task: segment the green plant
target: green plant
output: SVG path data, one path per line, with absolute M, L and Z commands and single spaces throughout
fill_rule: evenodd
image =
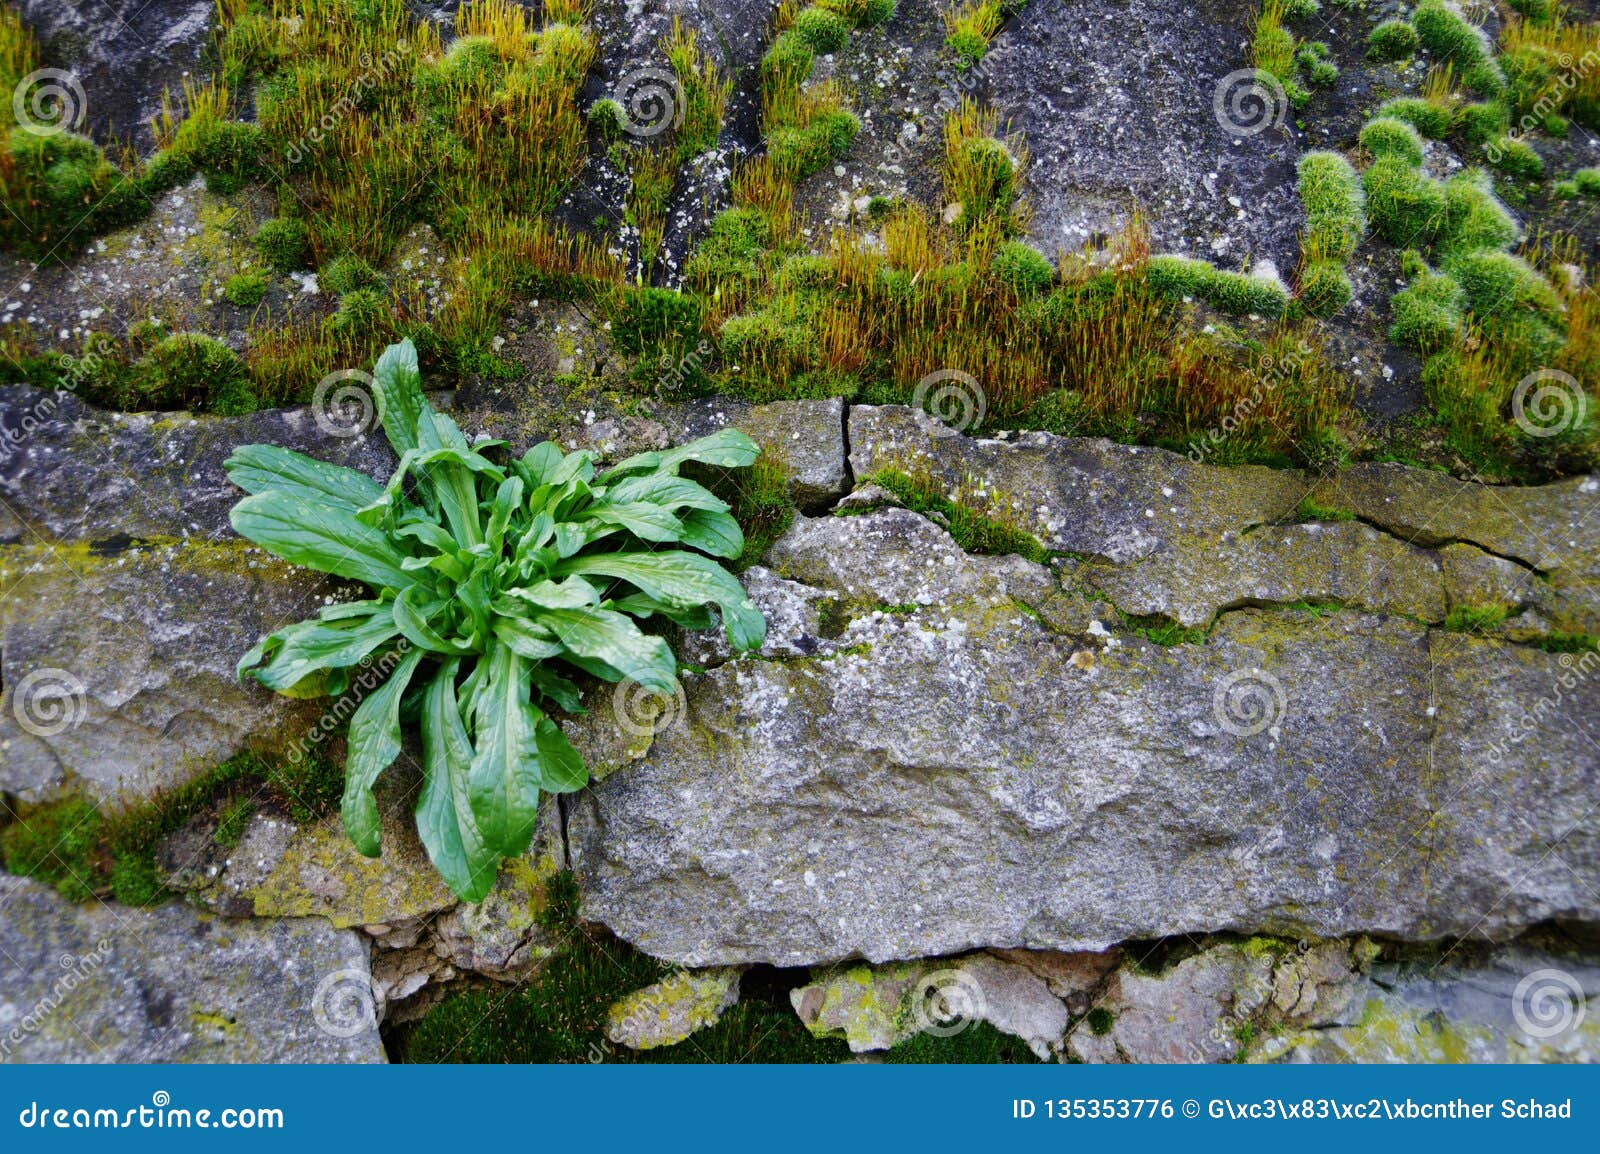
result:
M 1049 289 L 1054 273 L 1048 259 L 1036 249 L 1022 242 L 1010 241 L 1003 244 L 997 249 L 991 263 L 991 268 L 997 279 L 1021 296 L 1032 295 Z
M 1463 326 L 1466 303 L 1465 295 L 1455 280 L 1448 276 L 1424 269 L 1414 276 L 1407 288 L 1396 294 L 1391 301 L 1392 324 L 1389 335 L 1395 344 L 1430 353 L 1452 342 Z
M 1401 97 L 1385 102 L 1377 111 L 1375 116 L 1396 118 L 1410 123 L 1424 136 L 1431 139 L 1442 139 L 1449 134 L 1453 125 L 1453 115 L 1448 105 L 1419 97 Z
M 1371 165 L 1363 176 L 1367 210 L 1374 232 L 1396 246 L 1428 245 L 1443 223 L 1446 210 L 1446 197 L 1442 184 L 1428 177 L 1405 159 L 1391 155 L 1379 158 Z
M 223 284 L 223 295 L 231 304 L 241 308 L 251 308 L 260 303 L 268 290 L 268 281 L 266 276 L 259 272 L 242 272 L 229 277 Z
M 1422 0 L 1411 20 L 1420 42 L 1443 63 L 1452 65 L 1468 85 L 1478 91 L 1495 90 L 1496 81 L 1504 83 L 1493 60 L 1493 53 L 1487 39 L 1481 31 L 1470 24 L 1441 0 Z
M 1514 137 L 1502 136 L 1486 147 L 1487 158 L 1494 167 L 1511 176 L 1534 180 L 1543 177 L 1544 165 L 1538 153 L 1525 141 Z
M 238 669 L 272 690 L 300 696 L 344 693 L 363 660 L 389 670 L 387 680 L 367 693 L 350 718 L 343 813 L 346 830 L 360 852 L 373 857 L 381 851 L 374 781 L 400 753 L 402 718 L 420 720 L 424 780 L 416 811 L 419 834 L 440 876 L 465 900 L 481 900 L 493 884 L 499 860 L 525 852 L 531 842 L 541 792 L 571 792 L 587 782 L 587 768 L 541 705 L 576 711 L 581 691 L 556 662 L 607 681 L 633 681 L 650 693 L 672 694 L 678 666 L 664 638 L 642 633 L 631 618 L 663 617 L 686 628 L 709 628 L 713 604 L 735 651 L 760 646 L 766 624 L 737 581 L 714 559 L 740 556 L 744 537 L 724 503 L 678 471 L 688 461 L 730 469 L 751 465 L 760 451 L 744 434 L 728 429 L 674 450 L 639 454 L 598 475 L 588 453 L 563 454 L 548 441 L 503 466 L 484 456 L 496 443 L 470 445 L 450 417 L 435 413 L 423 395 L 414 346 L 407 342 L 388 348 L 375 365 L 373 386 L 381 424 L 401 463 L 386 487 L 352 470 L 269 445 L 241 447 L 227 461 L 230 479 L 249 494 L 231 512 L 236 532 L 286 560 L 370 586 L 372 598 L 327 606 L 313 619 L 274 632 L 241 658 Z
M 1354 288 L 1342 264 L 1333 260 L 1315 260 L 1307 263 L 1302 269 L 1297 283 L 1296 300 L 1307 315 L 1318 318 L 1331 317 L 1345 308 L 1353 298 Z
M 1306 212 L 1308 227 L 1305 248 L 1313 259 L 1348 260 L 1364 236 L 1366 228 L 1364 195 L 1359 178 L 1350 163 L 1340 154 L 1330 151 L 1315 151 L 1305 155 L 1298 165 L 1298 189 Z
M 233 350 L 211 337 L 195 333 L 178 333 L 160 340 L 141 359 L 135 370 L 135 403 L 141 407 L 164 409 L 186 409 L 231 414 L 251 412 L 258 406 L 247 377 L 245 363 Z
M 291 272 L 306 268 L 310 257 L 310 235 L 306 225 L 301 220 L 290 218 L 276 218 L 266 221 L 257 232 L 254 239 L 255 246 L 265 260 L 274 268 L 282 272 Z
M 1421 165 L 1424 157 L 1424 146 L 1422 138 L 1414 126 L 1407 122 L 1394 117 L 1379 117 L 1369 122 L 1360 132 L 1359 143 L 1375 157 L 1396 157 L 1414 165 Z
M 815 53 L 826 55 L 842 51 L 849 45 L 849 25 L 843 17 L 837 13 L 818 6 L 804 8 L 796 15 L 793 28 L 798 37 Z
M 1573 175 L 1572 179 L 1578 192 L 1585 196 L 1594 197 L 1600 197 L 1600 168 L 1591 167 L 1578 170 Z
M 622 106 L 615 100 L 610 98 L 602 98 L 590 106 L 587 114 L 590 124 L 596 128 L 602 139 L 609 141 L 620 139 L 625 129 L 626 119 Z
M 364 289 L 383 288 L 383 278 L 368 262 L 359 256 L 347 253 L 336 258 L 323 267 L 319 275 L 319 286 L 322 290 L 340 295 L 344 295 Z
M 1510 127 L 1510 120 L 1504 105 L 1496 101 L 1468 104 L 1456 116 L 1463 138 L 1470 145 L 1481 148 L 1504 135 Z
M 1368 38 L 1368 56 L 1373 59 L 1390 61 L 1408 58 L 1414 54 L 1420 42 L 1415 30 L 1406 20 L 1392 19 L 1382 22 L 1373 29 Z

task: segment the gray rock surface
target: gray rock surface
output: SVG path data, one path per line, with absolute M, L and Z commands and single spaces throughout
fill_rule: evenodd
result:
M 236 542 L 188 546 L 131 544 L 124 540 L 96 546 L 31 546 L 0 549 L 0 674 L 5 689 L 0 718 L 0 788 L 32 803 L 78 788 L 97 800 L 144 796 L 182 782 L 253 743 L 278 744 L 310 731 L 326 703 L 292 701 L 236 679 L 236 661 L 263 633 L 311 615 L 325 600 L 341 594 L 340 586 Z
M 611 1042 L 636 1050 L 646 1050 L 682 1042 L 698 1031 L 715 1024 L 726 1010 L 738 1001 L 741 971 L 738 967 L 698 971 L 681 970 L 620 1000 L 609 1008 L 606 1035 Z
M 147 911 L 100 904 L 77 908 L 40 883 L 0 874 L 0 1062 L 382 1062 L 366 944 L 356 932 L 335 929 L 322 919 L 228 921 L 175 902 Z
M 1367 932 L 1408 940 L 1502 935 L 1542 921 L 1599 924 L 1600 848 L 1586 822 L 1600 767 L 1591 750 L 1600 685 L 1586 661 L 1426 629 L 1402 618 L 1342 613 L 1324 619 L 1247 609 L 1222 615 L 1206 645 L 1162 649 L 1093 623 L 1083 638 L 1055 634 L 1024 610 L 1005 577 L 961 553 L 943 532 L 903 509 L 800 521 L 768 559 L 775 574 L 839 594 L 848 609 L 843 627 L 807 660 L 735 660 L 691 680 L 681 723 L 657 732 L 647 754 L 576 800 L 569 823 L 569 851 L 584 891 L 584 912 L 650 953 L 689 965 L 912 959 L 984 946 L 1093 951 L 1126 940 L 1223 929 L 1325 938 Z M 1538 708 L 1565 677 L 1560 705 Z
M 1279 101 L 1218 117 L 1214 109 L 1220 82 L 1248 65 L 1246 12 L 1229 0 L 1036 0 L 1012 18 L 981 64 L 992 103 L 1027 140 L 1034 161 L 1025 188 L 1034 210 L 1031 233 L 1043 251 L 1077 253 L 1089 240 L 1124 226 L 1135 203 L 1144 211 L 1156 249 L 1198 256 L 1237 270 L 1265 256 L 1284 269 L 1293 268 L 1302 213 L 1295 191 L 1294 167 L 1299 155 L 1292 110 Z M 1225 109 L 1240 85 L 1225 86 Z
M 130 139 L 144 149 L 152 146 L 149 120 L 159 109 L 163 92 L 181 93 L 184 78 L 198 75 L 211 35 L 215 6 L 212 0 L 93 0 L 89 3 L 69 4 L 54 0 L 19 0 L 14 6 L 41 43 L 43 64 L 72 71 L 82 86 L 85 100 L 83 129 L 101 140 Z

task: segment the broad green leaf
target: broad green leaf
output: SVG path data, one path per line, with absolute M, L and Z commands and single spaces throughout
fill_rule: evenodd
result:
M 519 617 L 496 615 L 492 628 L 495 637 L 520 656 L 531 661 L 538 661 L 559 656 L 563 651 L 562 645 L 545 629 Z
M 418 832 L 431 861 L 457 897 L 470 902 L 481 901 L 494 886 L 500 857 L 486 846 L 471 811 L 469 777 L 473 749 L 459 711 L 454 684 L 459 662 L 445 661 L 428 686 L 421 713 L 423 756 L 423 785 L 415 810 Z
M 679 539 L 680 543 L 718 557 L 737 558 L 744 552 L 745 540 L 741 528 L 730 514 L 704 510 L 691 510 L 682 517 L 684 530 Z
M 431 421 L 431 409 L 422 392 L 416 349 L 409 339 L 386 348 L 374 367 L 374 390 L 379 417 L 388 439 L 397 456 L 416 448 L 439 448 L 440 441 Z
M 572 714 L 580 714 L 584 712 L 581 701 L 581 693 L 578 686 L 572 681 L 553 672 L 547 666 L 535 665 L 530 670 L 530 678 L 535 691 L 556 704 L 562 711 Z
M 564 455 L 554 443 L 546 441 L 531 447 L 521 458 L 520 463 L 528 475 L 530 487 L 535 488 L 552 483 L 551 479 L 562 466 L 564 461 Z
M 537 621 L 551 630 L 568 650 L 578 657 L 598 661 L 654 692 L 669 693 L 673 692 L 676 664 L 670 649 L 662 638 L 643 634 L 629 617 L 609 610 L 589 608 L 540 610 Z
M 506 857 L 520 856 L 531 843 L 536 818 L 541 778 L 536 729 L 541 716 L 529 702 L 527 662 L 503 643 L 491 643 L 486 658 L 490 672 L 475 699 L 474 727 L 476 750 L 470 773 L 471 808 L 487 846 Z
M 236 532 L 285 560 L 334 575 L 363 582 L 376 589 L 391 588 L 398 591 L 414 585 L 417 580 L 401 568 L 404 556 L 382 532 L 361 523 L 349 509 L 272 490 L 244 498 L 232 510 L 229 518 Z
M 267 688 L 284 691 L 311 675 L 327 669 L 347 667 L 358 663 L 400 632 L 387 612 L 360 623 L 338 627 L 308 621 L 289 626 L 273 635 L 267 647 L 270 656 L 263 666 L 250 672 L 252 677 Z
M 514 515 L 519 512 L 523 493 L 523 481 L 517 477 L 507 477 L 499 486 L 494 499 L 485 536 L 487 544 L 497 553 L 503 546 L 507 529 Z
M 726 428 L 713 434 L 660 454 L 660 469 L 673 472 L 685 462 L 694 461 L 709 465 L 727 468 L 745 467 L 753 464 L 760 453 L 760 448 L 748 435 L 736 429 Z
M 620 504 L 643 502 L 658 505 L 669 510 L 687 508 L 726 512 L 730 507 L 695 481 L 671 475 L 654 474 L 627 478 L 610 488 L 607 494 L 608 501 Z
M 582 789 L 588 780 L 588 771 L 581 757 L 571 745 L 559 727 L 547 718 L 541 718 L 537 726 L 536 741 L 540 756 L 542 784 L 545 791 L 552 793 L 571 793 Z
M 341 811 L 345 828 L 359 852 L 368 857 L 377 857 L 381 851 L 379 811 L 372 790 L 377 778 L 399 756 L 402 746 L 399 717 L 400 703 L 423 653 L 413 649 L 404 656 L 385 682 L 367 694 L 351 716 L 347 742 L 346 779 Z
M 439 613 L 449 608 L 449 603 L 441 598 L 431 598 L 415 587 L 402 592 L 393 602 L 392 617 L 394 625 L 411 643 L 421 649 L 440 654 L 453 655 L 469 652 L 472 646 L 461 638 L 446 637 L 432 626 L 431 619 Z
M 272 490 L 333 504 L 358 508 L 378 498 L 383 488 L 369 476 L 356 470 L 315 459 L 295 451 L 274 446 L 258 444 L 238 447 L 224 463 L 230 481 L 251 495 Z
M 709 608 L 703 606 L 683 607 L 661 603 L 641 593 L 635 593 L 610 603 L 611 608 L 638 618 L 647 618 L 658 613 L 684 629 L 701 630 L 710 628 L 714 622 Z
M 545 580 L 527 586 L 508 589 L 504 596 L 538 607 L 547 608 L 573 608 L 597 605 L 600 600 L 599 592 L 591 584 L 580 577 L 570 576 L 561 581 Z
M 676 542 L 683 533 L 684 525 L 678 517 L 657 505 L 642 502 L 623 505 L 600 505 L 591 510 L 590 516 L 599 523 L 619 526 L 643 540 L 657 542 Z M 589 540 L 596 539 L 592 533 Z
M 765 637 L 765 620 L 740 583 L 712 559 L 682 550 L 668 550 L 657 553 L 599 554 L 568 559 L 557 566 L 560 573 L 599 574 L 625 580 L 656 601 L 684 608 L 711 602 L 720 608 L 730 644 L 739 650 L 759 647 Z

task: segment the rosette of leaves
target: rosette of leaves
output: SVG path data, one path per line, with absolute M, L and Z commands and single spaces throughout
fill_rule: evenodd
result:
M 452 419 L 433 410 L 422 392 L 415 350 L 409 341 L 386 349 L 375 368 L 373 389 L 381 424 L 400 461 L 387 486 L 353 470 L 267 444 L 239 448 L 226 463 L 230 479 L 249 494 L 230 513 L 237 532 L 285 560 L 369 586 L 370 598 L 323 607 L 316 618 L 276 631 L 243 656 L 238 671 L 287 696 L 338 695 L 375 669 L 388 677 L 367 689 L 350 718 L 342 816 L 350 837 L 363 855 L 380 854 L 380 822 L 373 784 L 401 753 L 403 724 L 420 729 L 423 781 L 415 818 L 429 857 L 456 895 L 480 901 L 493 884 L 501 858 L 523 854 L 531 844 L 541 793 L 575 792 L 587 782 L 587 768 L 546 710 L 581 710 L 574 670 L 664 695 L 675 692 L 676 660 L 664 638 L 641 631 L 635 619 L 664 618 L 686 628 L 709 628 L 714 606 L 734 650 L 757 648 L 765 637 L 765 620 L 718 559 L 738 556 L 744 536 L 725 503 L 678 471 L 688 461 L 729 468 L 752 465 L 760 450 L 745 434 L 728 429 L 672 450 L 638 454 L 598 475 L 589 453 L 564 454 L 548 442 L 503 462 L 502 441 L 469 442 Z

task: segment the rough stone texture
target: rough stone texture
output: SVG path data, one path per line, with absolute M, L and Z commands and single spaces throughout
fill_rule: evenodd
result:
M 1145 970 L 1133 950 L 1094 994 L 1097 1013 L 1076 1022 L 1065 1044 L 1068 1057 L 1082 1062 L 1539 1062 L 1600 1060 L 1600 1027 L 1589 1006 L 1600 988 L 1600 968 L 1555 943 L 1519 942 L 1499 947 L 1453 945 L 1444 951 L 1384 951 L 1364 938 L 1316 943 L 1261 939 L 1204 943 L 1180 961 Z
M 235 677 L 236 661 L 263 633 L 310 615 L 340 587 L 238 543 L 133 547 L 117 541 L 104 546 L 14 547 L 0 550 L 0 673 L 6 692 L 0 715 L 0 788 L 32 803 L 78 787 L 97 800 L 139 796 L 180 783 L 254 742 L 275 743 L 310 729 L 322 707 L 277 696 Z
M 102 904 L 80 909 L 33 880 L 0 877 L 0 1061 L 26 1062 L 383 1062 L 370 983 L 367 946 L 356 932 L 335 929 L 322 919 L 224 920 L 175 902 L 145 912 Z
M 1206 645 L 1162 649 L 1093 625 L 1082 639 L 1055 635 L 1022 609 L 1002 576 L 962 554 L 941 530 L 902 510 L 799 521 L 768 559 L 775 574 L 840 594 L 850 619 L 807 660 L 729 662 L 688 683 L 683 722 L 658 732 L 647 755 L 575 800 L 568 846 L 584 892 L 585 912 L 652 954 L 688 965 L 911 959 L 981 947 L 1096 950 L 1125 940 L 1228 929 L 1320 938 L 1369 932 L 1399 939 L 1502 935 L 1542 921 L 1599 924 L 1600 847 L 1585 819 L 1600 771 L 1591 746 L 1600 686 L 1589 663 L 1350 611 L 1321 619 L 1248 609 L 1223 615 Z M 1572 681 L 1557 706 L 1538 708 L 1563 676 Z
M 715 1024 L 726 1010 L 738 1001 L 741 971 L 738 967 L 699 971 L 680 971 L 622 999 L 609 1008 L 606 1034 L 611 1042 L 636 1050 L 646 1050 L 678 1043 L 700 1030 Z
M 864 965 L 817 973 L 812 983 L 791 991 L 791 1001 L 805 1026 L 818 1037 L 842 1036 L 854 1053 L 886 1050 L 922 1031 L 948 1037 L 980 1021 L 1023 1039 L 1042 1061 L 1057 1057 L 1071 1020 L 1067 1007 L 1032 966 L 983 952 L 956 959 L 938 959 L 876 967 Z
M 148 121 L 159 109 L 163 91 L 181 92 L 184 78 L 197 72 L 210 41 L 215 5 L 211 0 L 95 0 L 89 3 L 67 4 L 57 0 L 19 0 L 14 6 L 40 41 L 44 65 L 68 69 L 80 80 L 85 98 L 84 125 L 78 130 L 91 133 L 98 139 L 129 138 L 147 149 L 152 142 Z
M 1302 212 L 1295 191 L 1293 167 L 1299 156 L 1290 109 L 1281 106 L 1280 124 L 1252 133 L 1247 119 L 1229 131 L 1213 112 L 1218 82 L 1246 64 L 1244 15 L 1232 0 L 1035 0 L 1012 19 L 980 66 L 994 105 L 1027 140 L 1034 161 L 1025 188 L 1034 210 L 1031 232 L 1045 252 L 1078 252 L 1089 239 L 1122 227 L 1134 203 L 1143 209 L 1158 250 L 1184 252 L 1236 269 L 1265 256 L 1286 270 L 1293 267 Z
M 1228 608 L 1327 601 L 1439 623 L 1451 607 L 1501 604 L 1530 614 L 1506 626 L 1519 640 L 1554 631 L 1600 633 L 1600 518 L 1592 517 L 1600 481 L 1590 476 L 1524 489 L 1487 486 L 1399 466 L 1359 464 L 1325 479 L 1292 470 L 1216 467 L 1164 450 L 1030 432 L 985 440 L 956 436 L 927 415 L 904 407 L 854 406 L 849 415 L 852 470 L 859 479 L 888 469 L 933 479 L 953 498 L 1024 528 L 1049 548 L 1082 556 L 1071 568 L 1078 583 L 1107 595 L 1126 613 L 1165 615 L 1185 625 L 1203 625 Z M 1294 524 L 1306 501 L 1357 520 Z
M 197 819 L 161 844 L 157 860 L 167 884 L 218 913 L 244 917 L 324 917 L 337 927 L 392 925 L 428 917 L 455 906 L 456 900 L 430 863 L 416 833 L 409 806 L 400 804 L 390 789 L 383 808 L 383 854 L 378 858 L 366 858 L 356 851 L 336 814 L 301 827 L 281 817 L 259 814 L 252 818 L 236 847 L 222 848 L 214 844 L 215 820 L 207 816 Z
M 320 427 L 311 408 L 264 411 L 241 417 L 111 413 L 88 406 L 71 395 L 14 386 L 0 388 L 0 424 L 8 442 L 0 451 L 0 498 L 35 531 L 13 530 L 9 540 L 33 541 L 35 533 L 52 540 L 98 542 L 122 538 L 182 539 L 192 537 L 235 540 L 227 515 L 243 494 L 227 480 L 223 462 L 240 446 L 260 443 L 275 444 L 387 479 L 395 459 L 376 425 L 368 436 L 336 437 Z

